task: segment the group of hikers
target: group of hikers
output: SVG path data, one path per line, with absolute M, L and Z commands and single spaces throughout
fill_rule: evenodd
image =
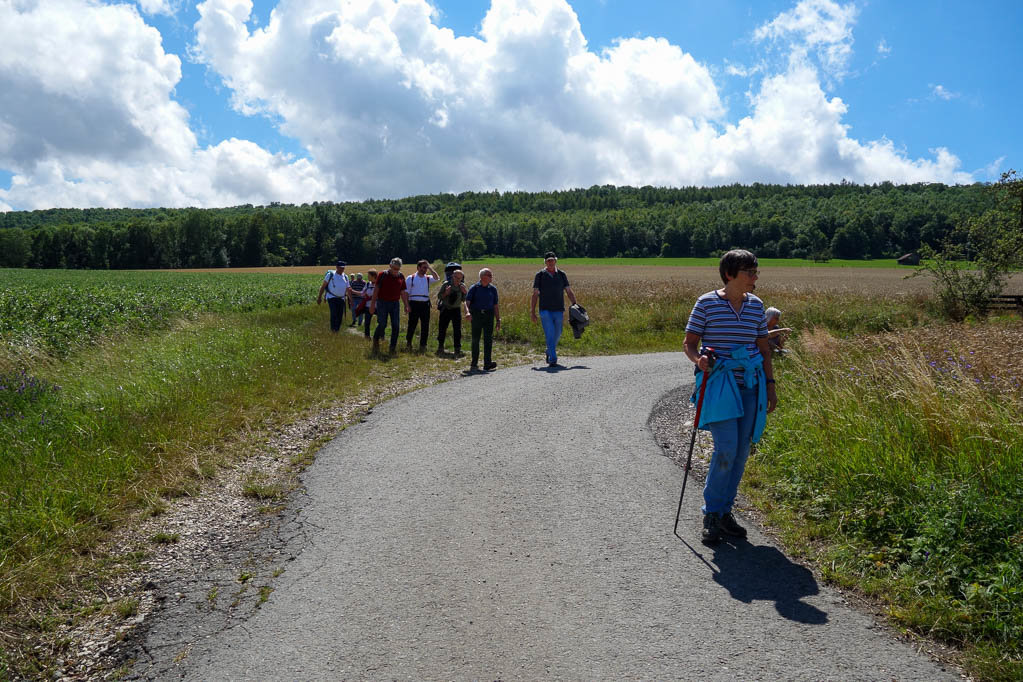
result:
M 429 286 L 443 279 L 426 259 L 418 260 L 415 273 L 406 276 L 401 273 L 403 261 L 394 257 L 385 271 L 369 270 L 367 280 L 359 273 L 352 278 L 345 274 L 346 262 L 338 260 L 335 269 L 326 273 L 317 297 L 318 305 L 326 298 L 330 311 L 330 328 L 337 333 L 342 326 L 346 310 L 350 310 L 352 319 L 350 327 L 363 326 L 365 338 L 370 338 L 371 319 L 376 316 L 377 324 L 372 336 L 374 353 L 378 353 L 389 324 L 390 328 L 389 351 L 395 353 L 398 345 L 400 311 L 402 303 L 407 317 L 406 349 L 412 351 L 417 326 L 419 330 L 419 352 L 427 350 L 431 311 L 434 305 Z M 458 264 L 452 262 L 445 270 L 443 282 L 436 293 L 436 304 L 439 314 L 436 354 L 444 356 L 447 331 L 451 327 L 454 357 L 462 356 L 462 318 L 471 322 L 471 372 L 478 372 L 481 340 L 483 355 L 482 372 L 496 370 L 497 364 L 493 359 L 493 335 L 501 326 L 499 296 L 491 268 L 481 268 L 476 284 L 466 287 L 464 273 Z M 549 367 L 557 367 L 557 349 L 564 323 L 566 294 L 576 310 L 580 310 L 566 274 L 557 268 L 557 255 L 549 251 L 544 258 L 544 268 L 535 274 L 531 304 L 531 320 L 542 324 L 546 342 L 546 361 Z
M 777 405 L 772 354 L 785 354 L 784 343 L 790 329 L 779 326 L 781 310 L 766 306 L 753 292 L 759 277 L 757 257 L 749 251 L 737 249 L 724 253 L 719 262 L 719 274 L 724 286 L 697 297 L 685 328 L 684 353 L 695 369 L 693 403 L 701 386 L 705 393 L 697 427 L 712 432 L 713 450 L 704 488 L 702 542 L 712 546 L 726 536 L 745 538 L 747 531 L 736 520 L 732 510 L 752 444 L 760 441 L 768 415 Z M 402 301 L 408 318 L 406 345 L 410 351 L 417 325 L 420 329 L 420 350 L 426 350 L 431 306 L 429 285 L 442 279 L 426 260 L 419 260 L 415 274 L 405 277 L 401 275 L 402 260 L 394 258 L 385 272 L 369 271 L 369 281 L 360 287 L 361 273 L 352 282 L 344 274 L 344 261 L 326 275 L 317 300 L 319 304 L 325 292 L 331 308 L 331 330 L 339 331 L 346 305 L 352 309 L 352 325 L 364 324 L 366 338 L 370 336 L 370 317 L 376 315 L 378 322 L 372 341 L 376 353 L 390 323 L 390 352 L 395 352 L 398 340 L 399 305 Z M 436 296 L 440 314 L 437 353 L 443 355 L 446 330 L 451 325 L 456 356 L 461 355 L 461 318 L 471 320 L 472 338 L 471 371 L 477 371 L 481 336 L 483 341 L 483 371 L 496 369 L 492 356 L 493 331 L 501 325 L 498 293 L 490 268 L 480 269 L 478 281 L 466 289 L 463 271 L 457 266 L 448 272 Z M 544 256 L 544 267 L 534 277 L 530 316 L 533 323 L 540 322 L 545 334 L 547 364 L 557 366 L 557 348 L 564 322 L 566 296 L 580 310 L 566 274 L 557 267 L 557 256 L 551 251 Z

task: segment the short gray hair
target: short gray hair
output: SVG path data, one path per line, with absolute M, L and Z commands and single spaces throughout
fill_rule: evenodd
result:
M 768 307 L 765 312 L 765 319 L 770 320 L 776 318 L 780 318 L 782 311 L 775 307 Z
M 489 274 L 492 276 L 493 274 L 491 269 L 484 267 L 479 272 L 479 276 L 481 279 L 484 274 Z
M 390 264 L 391 266 L 396 265 L 400 267 L 404 264 L 403 263 L 401 259 L 397 257 L 391 259 Z

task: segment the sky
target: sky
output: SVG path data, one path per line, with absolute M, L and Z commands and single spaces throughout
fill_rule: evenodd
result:
M 1016 0 L 788 0 L 483 0 L 137 0 L 0 0 L 0 211 L 69 207 L 209 207 L 391 198 L 443 192 L 556 190 L 607 184 L 669 187 L 753 183 L 991 182 L 1009 168 L 1023 169 L 1023 127 L 1015 120 L 1023 107 L 1022 1 Z

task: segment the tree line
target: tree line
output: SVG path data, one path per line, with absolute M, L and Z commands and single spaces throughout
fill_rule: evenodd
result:
M 956 227 L 990 210 L 994 202 L 988 184 L 949 186 L 934 183 L 857 185 L 844 183 L 825 185 L 741 185 L 677 188 L 595 186 L 588 189 L 547 192 L 472 192 L 416 196 L 401 199 L 335 203 L 249 205 L 215 209 L 56 209 L 0 213 L 0 267 L 120 269 L 287 266 L 328 264 L 340 257 L 352 262 L 379 263 L 397 255 L 405 259 L 472 259 L 486 256 L 535 257 L 550 249 L 565 257 L 707 257 L 735 247 L 749 248 L 762 257 L 860 259 L 894 257 L 928 246 L 937 248 L 962 234 Z

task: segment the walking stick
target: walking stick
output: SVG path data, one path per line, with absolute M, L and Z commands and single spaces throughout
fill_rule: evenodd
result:
M 712 348 L 706 348 L 703 354 L 707 355 L 709 359 L 709 363 L 708 370 L 703 375 L 697 402 L 693 428 L 690 441 L 687 459 L 684 469 L 684 477 L 677 510 L 674 528 L 674 533 L 677 537 L 677 527 L 679 522 L 683 498 L 689 473 L 692 467 L 691 463 L 699 421 L 701 411 L 704 398 L 707 381 L 714 365 L 716 354 Z

